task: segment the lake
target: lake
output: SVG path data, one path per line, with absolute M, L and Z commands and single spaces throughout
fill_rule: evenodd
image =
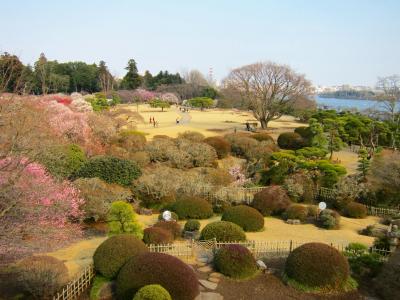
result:
M 329 98 L 323 98 L 316 95 L 315 99 L 317 103 L 318 107 L 326 107 L 330 109 L 334 109 L 340 111 L 340 110 L 357 109 L 358 111 L 362 111 L 368 109 L 373 109 L 379 111 L 383 111 L 384 107 L 378 101 L 370 100 L 347 99 Z

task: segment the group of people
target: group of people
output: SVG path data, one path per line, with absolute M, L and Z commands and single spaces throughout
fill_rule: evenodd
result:
M 185 107 L 181 107 L 180 105 L 179 110 L 182 112 L 189 112 L 189 109 Z
M 155 121 L 154 115 L 153 117 L 150 117 L 149 123 L 152 124 L 154 128 L 157 127 L 158 127 L 158 121 Z

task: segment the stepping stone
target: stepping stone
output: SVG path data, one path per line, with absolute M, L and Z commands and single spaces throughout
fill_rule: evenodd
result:
M 213 292 L 202 292 L 194 299 L 197 300 L 223 300 L 223 296 L 221 294 Z
M 211 272 L 214 270 L 209 266 L 208 265 L 198 268 L 198 271 L 203 272 Z
M 217 288 L 218 284 L 216 283 L 211 282 L 207 280 L 205 280 L 199 279 L 199 283 L 205 287 L 206 288 L 211 290 L 215 290 Z
M 217 272 L 214 272 L 209 275 L 211 277 L 221 278 L 222 276 L 222 274 Z
M 209 277 L 208 280 L 209 281 L 215 283 L 219 283 L 220 282 L 220 278 L 213 277 Z

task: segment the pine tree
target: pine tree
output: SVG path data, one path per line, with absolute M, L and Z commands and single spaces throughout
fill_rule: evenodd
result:
M 132 90 L 137 88 L 141 85 L 142 81 L 141 77 L 138 73 L 138 71 L 136 63 L 134 59 L 130 59 L 126 68 L 124 68 L 128 71 L 122 80 L 121 85 L 122 88 L 125 89 Z
M 359 150 L 358 159 L 358 165 L 357 169 L 360 173 L 361 178 L 363 181 L 365 180 L 370 167 L 370 161 L 368 157 L 368 153 L 365 149 L 361 149 Z

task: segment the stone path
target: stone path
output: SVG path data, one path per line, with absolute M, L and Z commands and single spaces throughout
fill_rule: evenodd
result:
M 194 266 L 198 272 L 203 273 L 207 276 L 207 280 L 205 279 L 199 279 L 200 288 L 201 292 L 195 300 L 224 300 L 223 296 L 215 291 L 217 288 L 222 276 L 222 274 L 214 271 L 211 265 L 206 263 L 200 258 Z

